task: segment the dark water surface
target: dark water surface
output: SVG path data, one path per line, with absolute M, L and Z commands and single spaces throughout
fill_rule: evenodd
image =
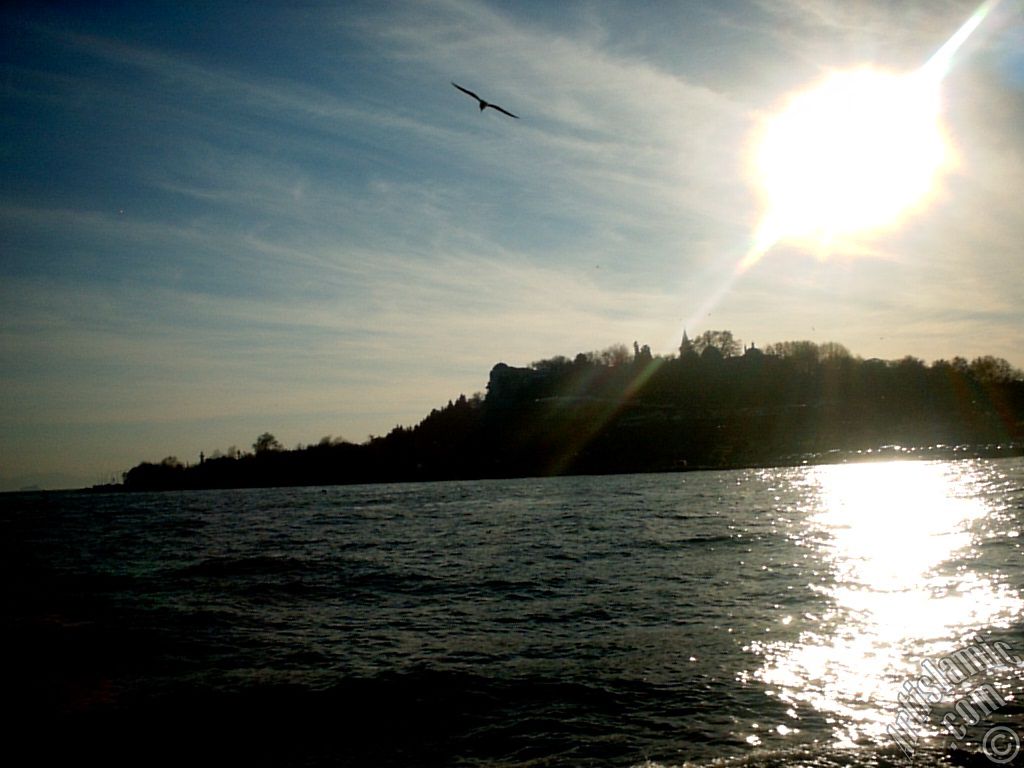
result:
M 611 766 L 639 765 L 870 766 L 908 763 L 884 732 L 898 712 L 900 685 L 919 673 L 920 665 L 976 641 L 1002 640 L 1024 657 L 1024 572 L 1019 534 L 1024 516 L 1024 460 L 914 462 L 704 473 L 126 495 L 40 494 L 0 496 L 6 683 L 12 742 L 28 742 L 39 762 L 68 756 L 120 764 Z M 1005 703 L 953 751 L 940 729 L 923 729 L 916 764 L 989 764 L 978 746 L 986 727 L 1023 728 L 1021 669 L 1001 669 L 985 674 Z M 951 693 L 934 710 L 952 707 Z

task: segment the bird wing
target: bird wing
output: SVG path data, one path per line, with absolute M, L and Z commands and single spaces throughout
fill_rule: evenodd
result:
M 492 108 L 497 110 L 513 118 L 520 119 L 517 115 L 511 113 L 499 106 L 494 104 L 487 104 Z
M 478 95 L 471 91 L 453 82 L 451 84 L 459 90 L 471 96 L 479 101 L 483 101 Z

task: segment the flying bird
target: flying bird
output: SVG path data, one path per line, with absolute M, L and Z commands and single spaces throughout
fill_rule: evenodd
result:
M 490 103 L 481 98 L 475 93 L 453 82 L 451 84 L 457 89 L 470 96 L 478 101 L 480 112 L 489 107 L 498 111 L 510 117 L 518 119 L 518 116 L 510 112 L 495 104 Z

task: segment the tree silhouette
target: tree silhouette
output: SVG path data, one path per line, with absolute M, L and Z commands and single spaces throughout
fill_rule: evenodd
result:
M 1014 369 L 1010 363 L 1004 359 L 991 356 L 982 356 L 971 361 L 969 369 L 977 380 L 984 383 L 1002 383 L 1009 382 L 1022 377 L 1021 372 Z
M 262 454 L 273 451 L 279 451 L 283 449 L 282 445 L 270 432 L 265 432 L 257 438 L 253 445 L 254 452 L 257 454 Z
M 732 332 L 727 330 L 708 330 L 693 340 L 693 348 L 696 353 L 702 355 L 709 347 L 717 350 L 721 357 L 732 357 L 739 354 L 741 347 L 739 340 L 734 338 Z

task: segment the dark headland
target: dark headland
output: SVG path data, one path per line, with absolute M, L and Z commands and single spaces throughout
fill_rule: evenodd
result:
M 600 352 L 541 360 L 525 368 L 498 364 L 491 370 L 485 394 L 462 396 L 431 412 L 416 427 L 395 427 L 389 434 L 359 444 L 326 438 L 313 445 L 285 451 L 269 432 L 256 439 L 251 452 L 216 453 L 188 466 L 171 457 L 157 463 L 143 462 L 124 474 L 124 485 L 103 486 L 104 490 L 163 490 L 493 478 L 554 475 L 676 471 L 822 463 L 882 457 L 932 457 L 1003 456 L 1024 454 L 1024 374 L 999 357 L 941 360 L 929 364 L 912 357 L 887 361 L 854 357 L 841 344 L 801 341 L 742 348 L 729 331 L 709 331 L 692 340 L 684 336 L 678 356 L 653 356 L 647 346 L 615 346 Z

